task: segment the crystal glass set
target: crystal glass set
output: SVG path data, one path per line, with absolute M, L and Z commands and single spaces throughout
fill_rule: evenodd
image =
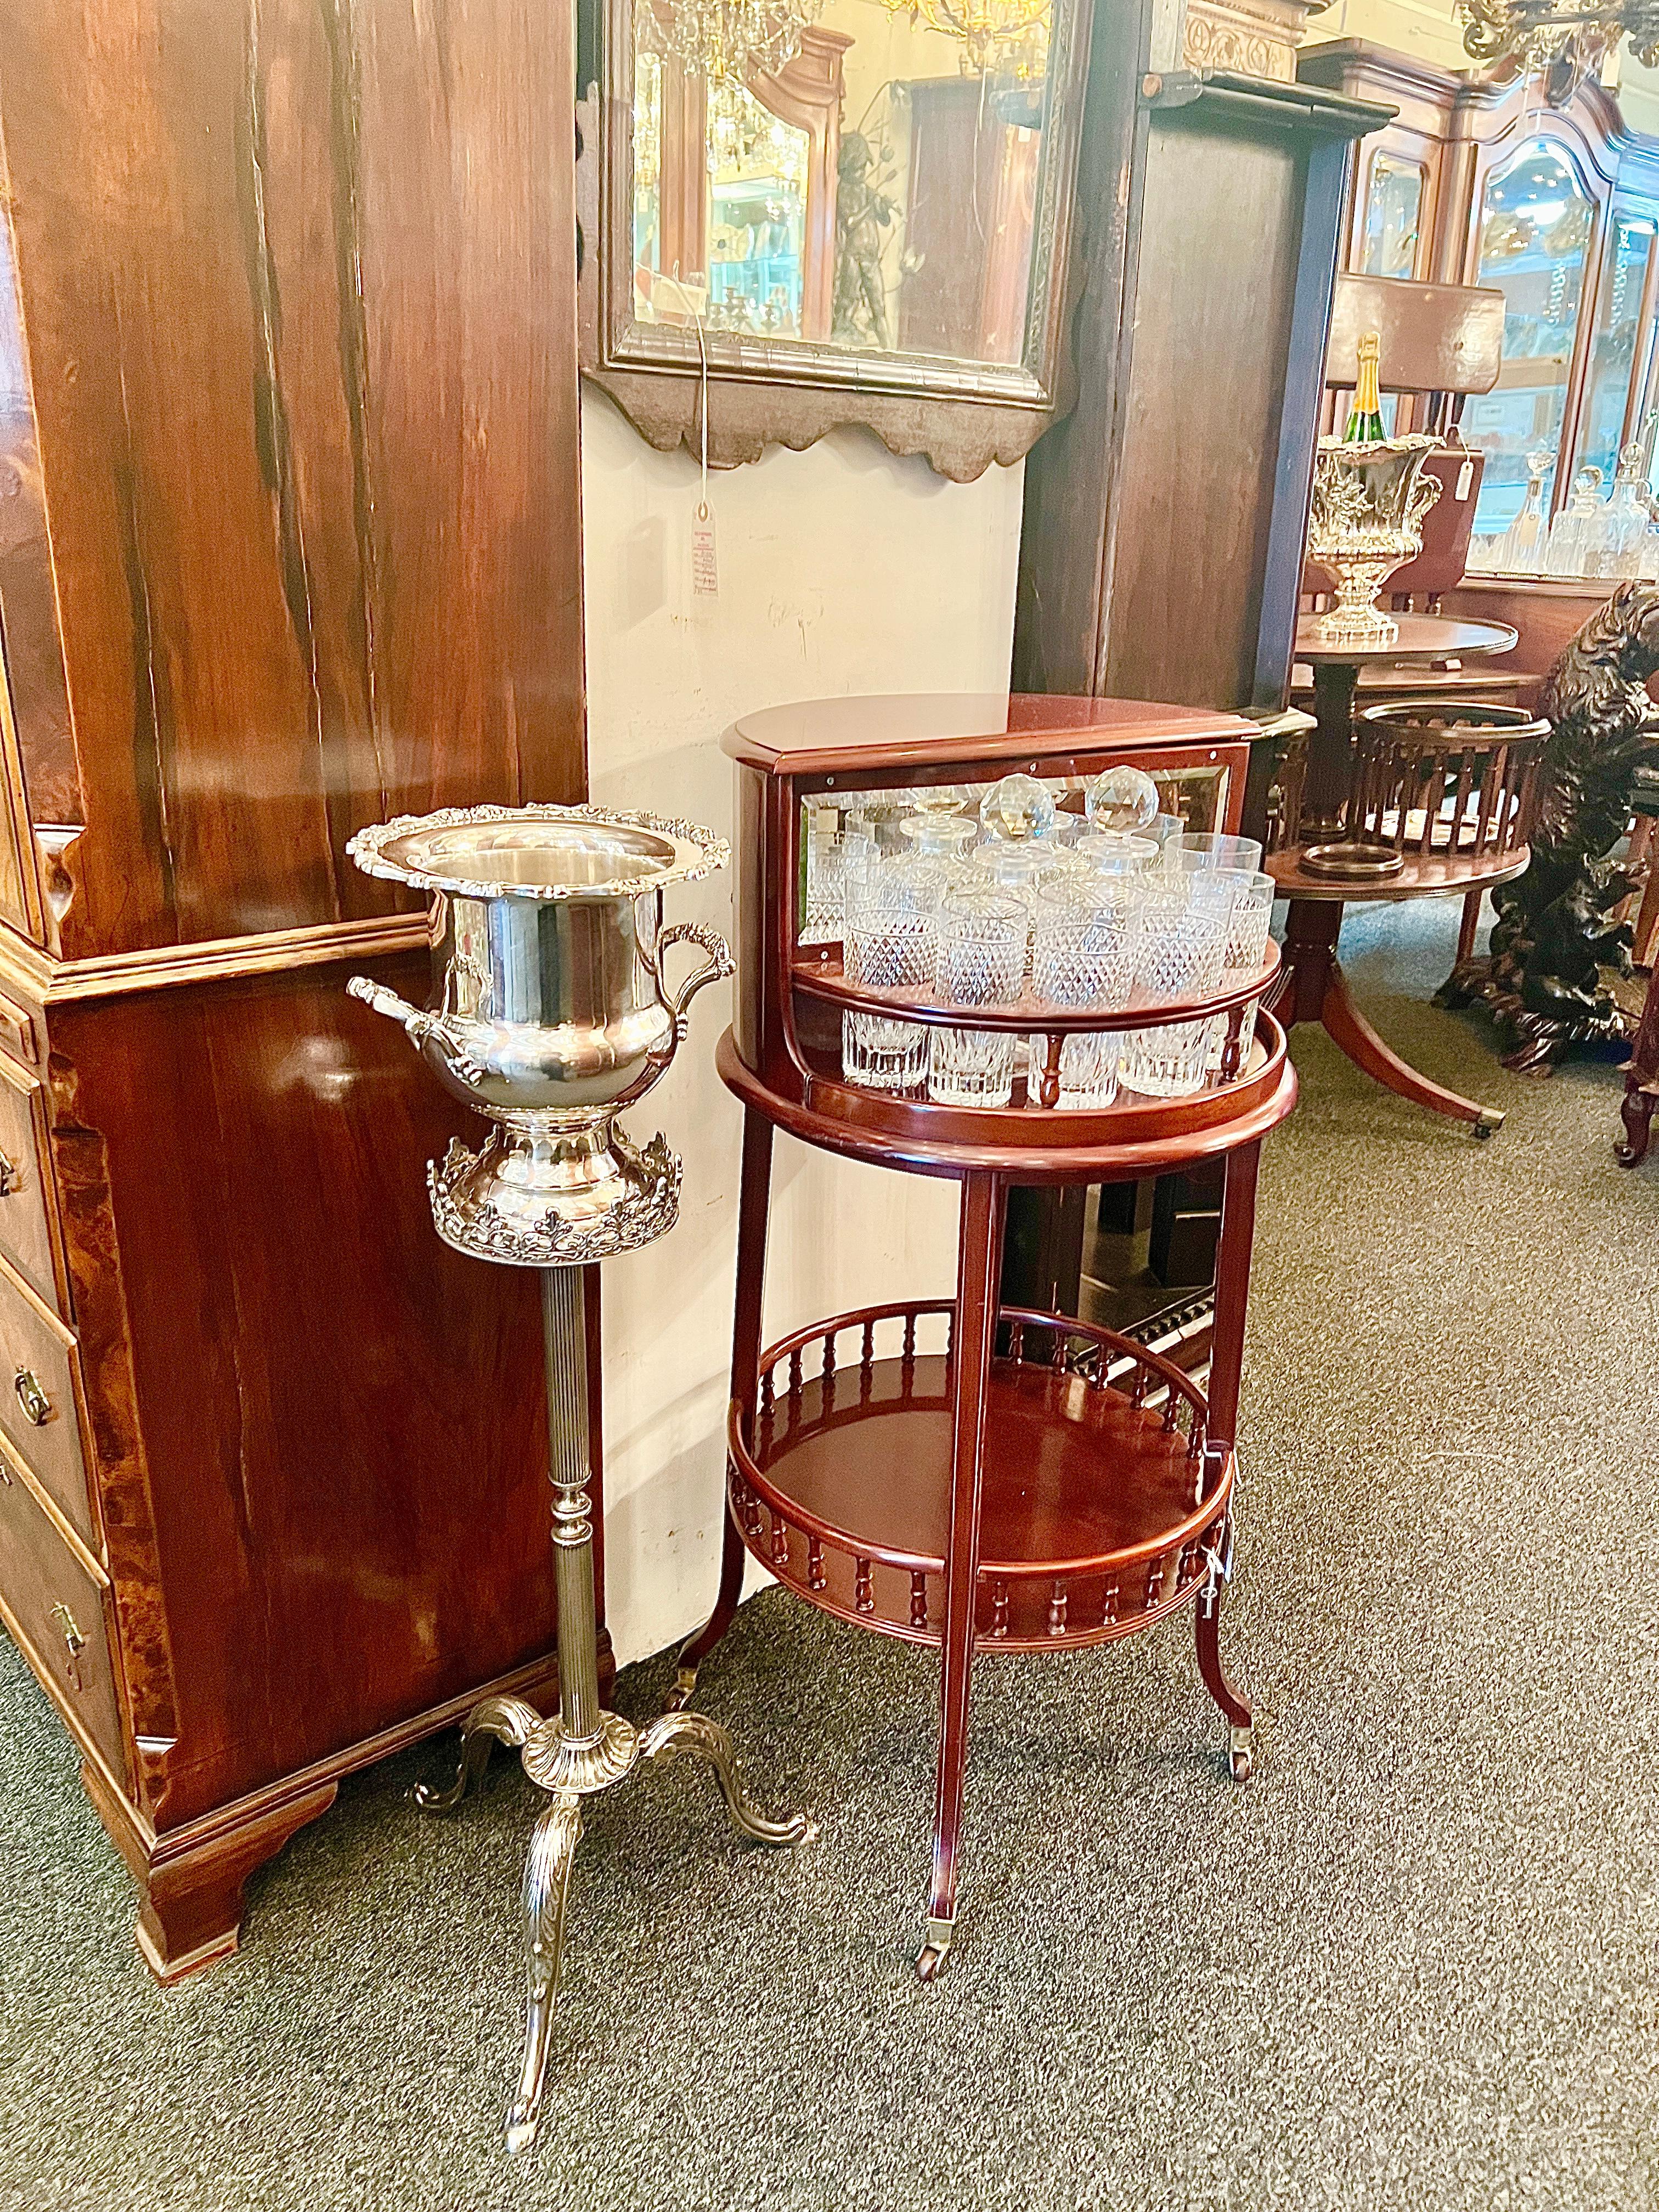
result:
M 1545 505 L 1545 483 L 1556 456 L 1542 447 L 1527 454 L 1528 488 L 1522 508 L 1504 534 L 1473 539 L 1468 561 L 1470 569 L 1510 574 L 1547 574 L 1566 578 L 1659 578 L 1659 531 L 1648 489 L 1643 448 L 1638 441 L 1622 449 L 1613 486 L 1604 498 L 1601 470 L 1591 465 L 1579 470 L 1565 507 L 1550 520 Z
M 966 792 L 951 787 L 859 795 L 816 812 L 807 835 L 802 944 L 842 941 L 845 977 L 871 988 L 908 992 L 966 1010 L 1042 1005 L 1077 1011 L 1122 1011 L 1134 995 L 1165 1001 L 1199 1000 L 1261 970 L 1273 897 L 1255 842 L 1218 835 L 1187 836 L 1180 818 L 1159 813 L 1157 786 L 1140 769 L 1110 769 L 1087 788 L 1085 821 L 1058 810 L 1048 787 L 1023 773 L 1008 775 L 986 793 L 975 819 Z M 860 1012 L 843 1013 L 842 1074 L 857 1085 L 970 1108 L 1007 1106 L 1022 1071 L 1030 1100 L 1079 1110 L 1109 1106 L 1121 1087 L 1164 1097 L 1203 1090 L 1221 1066 L 1227 1018 L 1125 1030 L 1024 1036 L 1018 1030 L 930 1025 Z M 1253 1010 L 1245 1016 L 1244 1049 L 1249 1049 Z

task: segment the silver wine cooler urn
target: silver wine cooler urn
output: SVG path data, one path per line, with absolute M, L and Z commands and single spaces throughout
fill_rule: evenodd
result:
M 447 1244 L 482 1261 L 541 1269 L 556 1597 L 560 1711 L 549 1718 L 520 1697 L 486 1698 L 464 1724 L 459 1771 L 448 1787 L 416 1790 L 424 1809 L 454 1808 L 498 1740 L 520 1748 L 525 1771 L 550 1797 L 532 1835 L 522 1903 L 528 2014 L 520 2081 L 506 2122 L 508 2149 L 526 2148 L 538 2127 L 582 1799 L 624 1778 L 640 1760 L 687 1748 L 709 1761 L 736 1828 L 760 1844 L 793 1845 L 811 1832 L 805 1816 L 768 1820 L 747 1797 L 725 1728 L 697 1713 L 670 1710 L 640 1729 L 600 1704 L 582 1266 L 649 1244 L 674 1226 L 682 1166 L 660 1133 L 637 1146 L 616 1119 L 660 1080 L 685 1036 L 689 1005 L 701 988 L 733 972 L 726 940 L 696 923 L 663 924 L 664 893 L 725 866 L 729 848 L 704 829 L 648 814 L 552 805 L 448 810 L 359 830 L 346 848 L 362 870 L 432 896 L 432 1003 L 421 1009 L 370 978 L 352 977 L 349 993 L 399 1023 L 440 1083 L 493 1125 L 477 1152 L 456 1140 L 428 1172 L 434 1223 Z M 665 957 L 684 942 L 704 956 L 677 987 L 665 975 Z

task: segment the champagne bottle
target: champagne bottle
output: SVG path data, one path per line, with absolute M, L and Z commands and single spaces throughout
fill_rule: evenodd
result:
M 1358 343 L 1358 380 L 1343 440 L 1348 444 L 1381 442 L 1388 436 L 1380 410 L 1378 386 L 1380 334 L 1373 331 L 1362 334 Z

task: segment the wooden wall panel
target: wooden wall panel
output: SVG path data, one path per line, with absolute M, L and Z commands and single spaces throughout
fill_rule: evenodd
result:
M 382 899 L 341 857 L 350 829 L 396 810 L 467 799 L 579 796 L 582 787 L 577 405 L 571 320 L 574 220 L 568 164 L 545 158 L 548 131 L 573 127 L 569 20 L 541 0 L 453 0 L 432 9 L 395 0 L 0 0 L 0 106 L 76 746 L 90 819 L 68 863 L 77 888 L 62 935 L 71 957 L 307 925 L 375 910 Z
M 1272 518 L 1285 362 L 1298 267 L 1305 155 L 1291 134 L 1218 131 L 1200 112 L 1178 111 L 1148 133 L 1143 183 L 1145 246 L 1131 386 L 1122 414 L 1103 691 L 1212 707 L 1248 705 L 1253 698 L 1267 538 Z M 1227 223 L 1191 220 L 1188 210 L 1228 208 Z M 1178 270 L 1150 253 L 1181 240 Z

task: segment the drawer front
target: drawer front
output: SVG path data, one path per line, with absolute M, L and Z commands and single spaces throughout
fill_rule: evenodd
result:
M 74 1335 L 6 1270 L 0 1267 L 0 1430 L 94 1554 L 102 1553 L 88 1496 L 78 1421 L 75 1380 L 76 1346 Z
M 100 1586 L 61 1536 L 20 1476 L 0 1458 L 0 1594 L 15 1623 L 32 1664 L 55 1686 L 118 1775 L 125 1771 L 119 1711 Z
M 0 1252 L 10 1260 L 43 1300 L 56 1311 L 60 1310 L 49 1232 L 45 1169 L 44 1121 L 40 1081 L 0 1054 Z

